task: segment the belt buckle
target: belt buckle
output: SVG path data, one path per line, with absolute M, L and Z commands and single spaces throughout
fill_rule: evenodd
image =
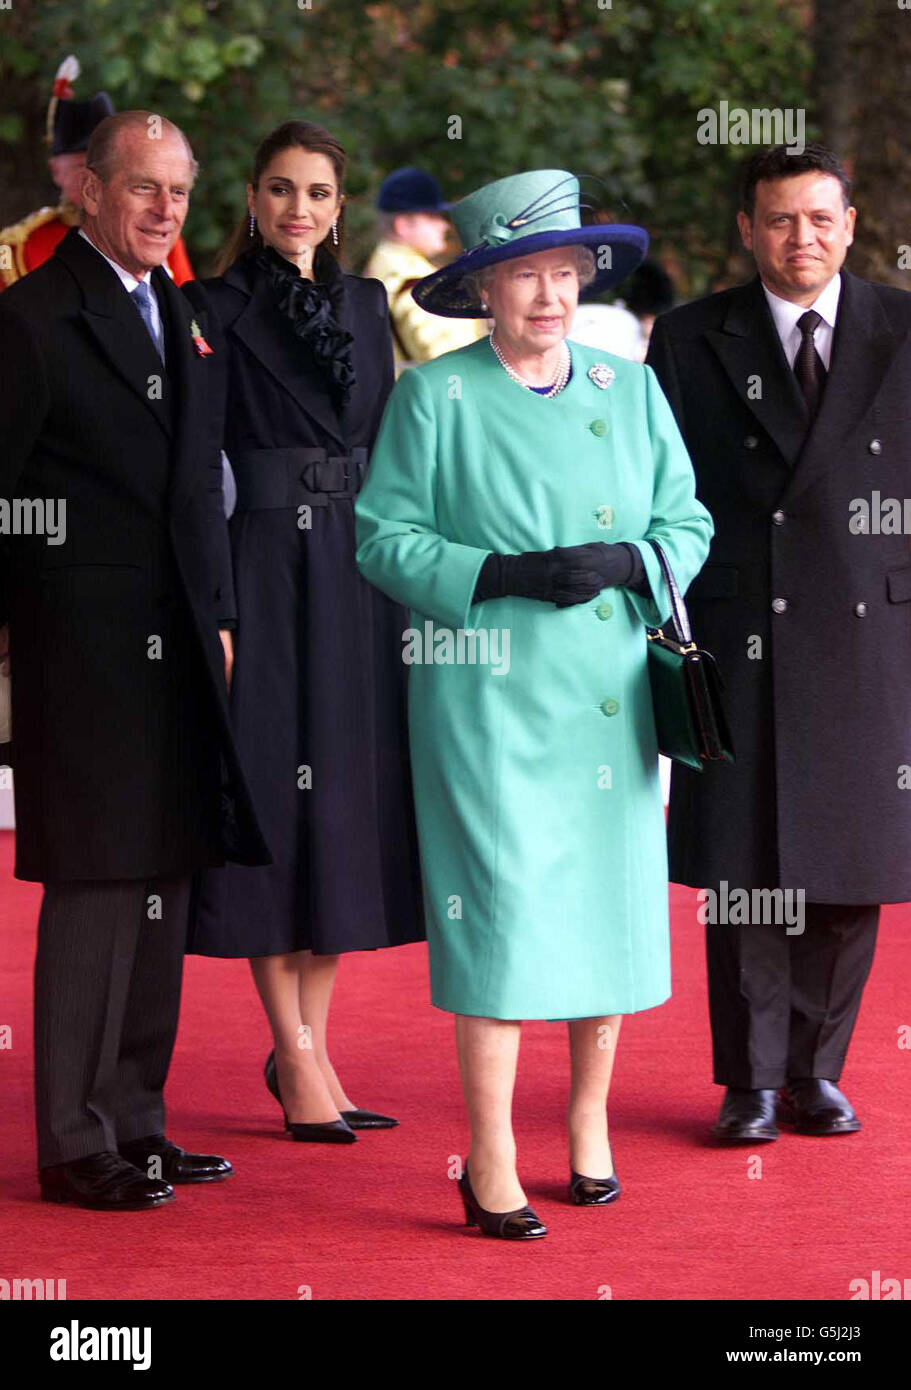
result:
M 327 462 L 334 465 L 342 464 L 343 474 L 343 484 L 341 488 L 331 490 L 347 492 L 350 491 L 349 455 L 342 456 L 329 456 Z

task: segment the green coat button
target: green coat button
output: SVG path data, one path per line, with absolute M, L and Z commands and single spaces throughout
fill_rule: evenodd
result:
M 609 603 L 605 602 L 600 604 L 596 607 L 595 612 L 598 618 L 603 621 L 610 619 L 613 613 L 613 606 Z
M 619 704 L 617 700 L 609 698 L 603 701 L 600 707 L 602 712 L 607 716 L 613 716 L 619 711 Z
M 602 419 L 597 419 L 592 421 L 589 428 L 594 435 L 599 436 L 607 435 L 609 428 L 608 422 Z

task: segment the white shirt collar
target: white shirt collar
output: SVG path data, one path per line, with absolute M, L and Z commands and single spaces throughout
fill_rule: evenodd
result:
M 810 306 L 799 305 L 776 295 L 763 282 L 763 290 L 780 335 L 790 334 L 801 316 L 809 309 L 815 310 L 830 328 L 834 328 L 836 319 L 841 290 L 841 276 L 837 273 L 829 282 Z
M 103 257 L 115 272 L 128 292 L 132 293 L 141 281 L 100 250 L 81 227 L 78 234 L 90 244 L 97 253 Z M 150 281 L 150 272 L 141 278 L 147 283 L 154 296 L 154 290 Z
M 841 291 L 841 275 L 836 273 L 810 306 L 798 305 L 775 294 L 763 283 L 762 288 L 784 351 L 789 363 L 792 367 L 800 344 L 801 335 L 797 325 L 799 319 L 810 307 L 820 314 L 822 321 L 816 331 L 814 340 L 818 352 L 826 368 L 830 365 L 833 338 Z

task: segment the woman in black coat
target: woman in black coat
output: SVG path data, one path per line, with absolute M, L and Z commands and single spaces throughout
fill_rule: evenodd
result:
M 238 615 L 231 700 L 234 729 L 273 862 L 268 868 L 214 871 L 200 885 L 189 948 L 195 954 L 248 958 L 276 1043 L 265 1074 L 296 1139 L 353 1142 L 355 1128 L 389 1127 L 396 1121 L 356 1109 L 333 1070 L 326 1047 L 327 1017 L 339 954 L 421 940 L 420 878 L 408 767 L 402 632 L 408 621 L 402 610 L 361 578 L 355 564 L 354 503 L 394 377 L 386 295 L 380 282 L 343 274 L 337 259 L 343 213 L 344 151 L 329 133 L 308 122 L 289 122 L 268 136 L 257 152 L 248 197 L 250 217 L 231 245 L 226 273 L 186 291 L 196 304 L 208 303 L 225 339 L 217 358 L 226 364 L 224 447 L 234 473 L 238 495 L 230 526 Z

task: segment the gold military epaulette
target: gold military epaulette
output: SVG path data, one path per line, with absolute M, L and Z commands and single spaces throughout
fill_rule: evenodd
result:
M 25 246 L 34 231 L 52 221 L 59 219 L 69 226 L 76 225 L 79 220 L 79 211 L 66 203 L 53 207 L 43 207 L 10 226 L 0 230 L 0 276 L 5 286 L 9 286 L 26 274 L 28 270 L 24 257 Z M 3 254 L 8 247 L 8 254 Z

